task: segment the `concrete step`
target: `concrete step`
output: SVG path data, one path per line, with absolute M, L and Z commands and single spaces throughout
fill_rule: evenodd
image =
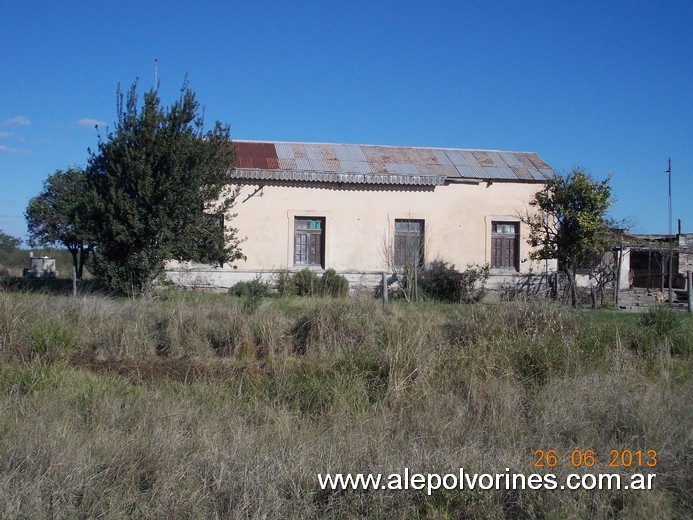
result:
M 619 295 L 619 308 L 628 312 L 645 312 L 657 306 L 668 306 L 668 289 L 661 291 L 656 289 L 636 288 L 629 288 L 631 289 L 622 290 Z M 673 304 L 671 308 L 687 310 L 687 292 L 680 290 L 673 290 Z M 664 302 L 657 302 L 656 294 L 661 293 L 664 299 Z

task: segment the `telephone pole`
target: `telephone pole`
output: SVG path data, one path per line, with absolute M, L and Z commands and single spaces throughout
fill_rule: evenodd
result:
M 668 162 L 668 167 L 666 171 L 668 175 L 668 227 L 668 234 L 671 235 L 672 233 L 672 182 L 671 177 L 672 179 L 671 164 L 671 160 L 669 157 Z
M 158 90 L 158 58 L 154 58 L 154 81 L 153 88 L 155 91 Z
M 671 160 L 669 157 L 668 162 L 668 167 L 666 171 L 668 175 L 668 241 L 669 245 L 668 258 L 668 303 L 670 307 L 673 306 L 672 274 L 673 262 L 673 247 L 672 224 L 672 189 L 671 191 L 672 181 Z

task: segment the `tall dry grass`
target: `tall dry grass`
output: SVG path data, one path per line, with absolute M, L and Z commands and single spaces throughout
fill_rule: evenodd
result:
M 149 302 L 87 296 L 80 299 L 0 292 L 0 513 L 5 518 L 165 518 L 682 518 L 691 514 L 691 350 L 693 323 L 689 316 L 637 317 L 576 313 L 561 307 L 538 304 L 393 306 L 387 314 L 371 299 L 266 299 L 256 308 L 226 295 L 168 294 Z M 534 450 L 554 449 L 565 457 L 572 450 L 590 448 L 605 462 L 611 449 L 657 449 L 656 486 L 652 491 L 435 491 L 328 491 L 318 488 L 317 473 L 459 472 L 536 472 Z

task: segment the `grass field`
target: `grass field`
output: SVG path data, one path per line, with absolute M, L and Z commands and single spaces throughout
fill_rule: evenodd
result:
M 164 293 L 152 302 L 87 295 L 79 298 L 0 291 L 0 514 L 4 518 L 337 518 L 684 518 L 693 515 L 692 377 L 693 318 L 660 310 L 643 316 L 578 312 L 549 304 L 443 305 L 392 305 L 387 313 L 376 300 L 291 298 L 256 301 L 199 293 Z M 468 472 L 491 473 L 596 473 L 598 469 L 565 466 L 574 450 L 595 450 L 597 463 L 608 463 L 610 450 L 657 450 L 657 466 L 609 468 L 605 471 L 656 473 L 653 490 L 434 490 L 321 490 L 317 473 L 451 473 Z M 555 450 L 561 464 L 551 468 L 535 468 L 536 450 Z

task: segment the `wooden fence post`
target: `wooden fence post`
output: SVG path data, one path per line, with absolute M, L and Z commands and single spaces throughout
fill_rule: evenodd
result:
M 615 291 L 614 302 L 617 310 L 619 306 L 620 294 L 620 281 L 622 265 L 623 247 L 621 246 L 618 251 L 617 268 L 616 278 L 615 282 Z

